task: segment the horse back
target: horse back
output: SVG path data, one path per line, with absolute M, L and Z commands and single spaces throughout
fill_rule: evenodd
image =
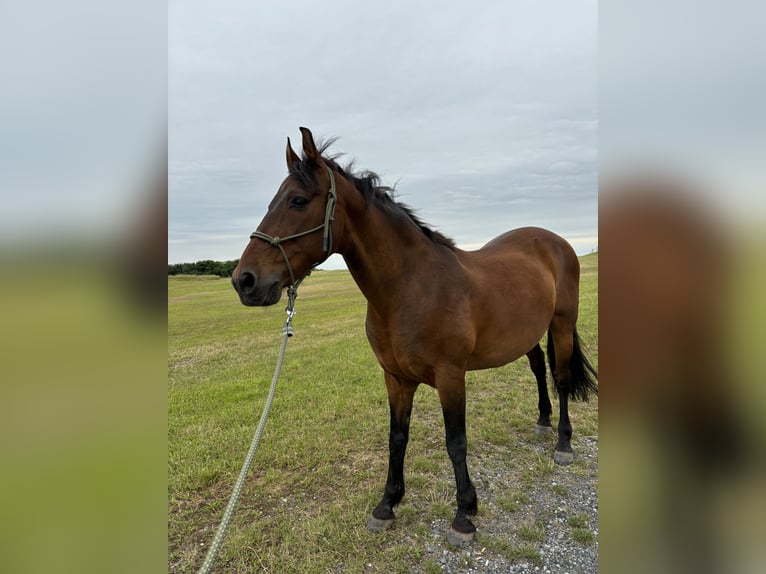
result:
M 523 227 L 505 233 L 495 238 L 473 254 L 480 255 L 480 264 L 497 266 L 497 273 L 519 272 L 520 270 L 531 271 L 534 267 L 541 273 L 550 274 L 556 283 L 563 287 L 568 283 L 579 284 L 579 262 L 573 249 L 567 241 L 558 235 L 545 229 L 536 227 Z

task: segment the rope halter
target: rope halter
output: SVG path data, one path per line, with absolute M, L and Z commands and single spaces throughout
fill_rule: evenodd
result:
M 297 296 L 297 288 L 310 271 L 296 281 L 293 270 L 286 252 L 282 244 L 287 241 L 308 235 L 323 229 L 323 251 L 329 255 L 332 249 L 332 224 L 334 219 L 337 196 L 334 172 L 325 164 L 330 180 L 330 184 L 324 220 L 322 224 L 305 231 L 285 237 L 272 236 L 257 230 L 250 234 L 250 239 L 256 238 L 266 241 L 271 245 L 279 248 L 287 267 L 291 282 L 288 288 L 288 304 L 287 308 L 288 318 L 288 328 L 294 312 L 294 303 Z

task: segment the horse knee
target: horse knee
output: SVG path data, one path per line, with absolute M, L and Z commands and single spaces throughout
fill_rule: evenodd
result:
M 391 430 L 389 437 L 389 447 L 391 451 L 398 451 L 403 449 L 407 446 L 408 440 L 408 433 L 401 430 Z

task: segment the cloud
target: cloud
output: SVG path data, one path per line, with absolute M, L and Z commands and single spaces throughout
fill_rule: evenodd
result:
M 593 236 L 596 232 L 596 127 L 596 4 L 592 2 L 559 2 L 553 7 L 532 2 L 491 3 L 478 10 L 469 5 L 433 6 L 424 2 L 395 2 L 372 6 L 350 2 L 334 3 L 331 8 L 313 3 L 245 3 L 214 7 L 204 3 L 172 3 L 170 10 L 169 58 L 170 239 L 187 228 L 204 229 L 211 237 L 225 235 L 240 225 L 243 239 L 257 224 L 285 174 L 284 137 L 299 138 L 297 127 L 305 124 L 317 135 L 340 137 L 334 148 L 357 160 L 356 166 L 377 171 L 388 185 L 396 183 L 401 199 L 418 210 L 426 221 L 462 242 L 475 243 L 513 227 L 544 222 L 555 230 Z M 196 252 L 210 251 L 203 238 L 197 243 L 170 243 L 169 260 L 196 259 Z M 246 241 L 216 242 L 219 260 L 238 257 Z

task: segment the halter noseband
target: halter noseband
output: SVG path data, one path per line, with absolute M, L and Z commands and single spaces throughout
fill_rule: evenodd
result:
M 285 261 L 291 280 L 291 284 L 288 290 L 288 295 L 290 299 L 289 304 L 291 307 L 295 297 L 298 286 L 305 276 L 296 281 L 293 270 L 282 244 L 286 241 L 307 235 L 323 229 L 323 251 L 329 254 L 332 249 L 332 224 L 334 220 L 335 209 L 337 198 L 335 181 L 333 172 L 329 167 L 325 165 L 329 175 L 330 181 L 330 185 L 324 220 L 322 224 L 309 230 L 281 238 L 272 236 L 257 230 L 250 235 L 250 239 L 257 238 L 268 242 L 273 246 L 278 247 Z

